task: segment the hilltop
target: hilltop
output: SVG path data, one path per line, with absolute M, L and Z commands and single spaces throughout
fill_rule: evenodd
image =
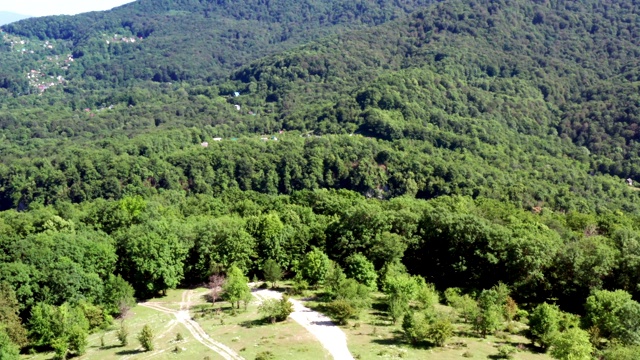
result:
M 404 16 L 432 0 L 386 1 L 363 0 L 356 3 L 344 0 L 312 0 L 302 1 L 278 0 L 266 2 L 254 0 L 241 2 L 221 1 L 216 2 L 183 0 L 161 1 L 141 0 L 104 12 L 94 12 L 71 16 L 53 16 L 23 21 L 3 27 L 4 32 L 32 41 L 50 41 L 56 44 L 53 54 L 73 54 L 77 61 L 76 66 L 66 74 L 66 78 L 93 82 L 97 81 L 108 87 L 138 80 L 151 80 L 159 82 L 171 82 L 187 80 L 216 80 L 227 76 L 229 71 L 256 59 L 329 35 L 355 28 L 374 26 Z M 0 61 L 25 71 L 30 69 L 15 63 L 24 63 L 24 59 L 12 58 L 0 53 Z M 40 60 L 41 56 L 26 56 L 30 60 Z

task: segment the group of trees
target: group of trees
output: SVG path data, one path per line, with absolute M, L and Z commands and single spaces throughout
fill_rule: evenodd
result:
M 43 53 L 20 52 L 0 44 L 0 305 L 0 352 L 11 354 L 28 345 L 52 348 L 61 356 L 83 353 L 86 333 L 112 321 L 138 298 L 155 296 L 177 286 L 211 282 L 213 301 L 222 296 L 237 308 L 249 298 L 246 276 L 263 275 L 274 287 L 284 275 L 295 279 L 294 290 L 325 286 L 329 310 L 339 322 L 347 322 L 370 305 L 370 291 L 383 290 L 390 320 L 402 326 L 409 342 L 442 344 L 451 332 L 450 319 L 434 310 L 437 292 L 452 287 L 446 298 L 482 337 L 511 322 L 520 304 L 531 311 L 531 339 L 561 357 L 569 344 L 586 344 L 614 357 L 637 349 L 635 317 L 640 280 L 640 238 L 638 192 L 618 178 L 638 175 L 637 63 L 640 6 L 630 1 L 533 2 L 522 0 L 442 1 L 402 18 L 430 1 L 318 1 L 222 2 L 178 0 L 161 2 L 140 1 L 107 13 L 28 20 L 2 28 L 11 35 L 54 44 L 46 56 L 74 54 L 76 61 L 64 75 L 70 82 L 34 95 L 23 75 L 41 63 Z M 288 300 L 266 302 L 261 311 L 273 322 L 287 316 Z M 144 38 L 134 44 L 107 42 L 103 32 Z M 584 315 L 580 323 L 560 310 Z M 592 352 L 587 345 L 569 352 Z M 342 30 L 383 24 L 366 30 Z M 621 346 L 604 348 L 605 340 Z
M 477 290 L 478 298 L 465 296 L 451 301 L 468 321 L 484 320 L 476 325 L 480 335 L 490 333 L 514 315 L 505 313 L 510 301 L 502 291 L 488 291 L 498 280 L 509 286 L 511 298 L 530 307 L 554 297 L 564 310 L 582 314 L 586 309 L 574 299 L 587 299 L 595 291 L 621 289 L 638 297 L 638 222 L 634 215 L 606 211 L 600 214 L 564 213 L 545 208 L 527 211 L 493 199 L 444 196 L 428 201 L 404 197 L 387 200 L 368 198 L 352 191 L 298 191 L 289 196 L 228 190 L 223 197 L 186 196 L 181 191 L 170 191 L 150 197 L 126 197 L 120 200 L 97 200 L 74 204 L 62 201 L 51 206 L 32 206 L 26 211 L 11 210 L 0 213 L 1 250 L 0 277 L 17 301 L 16 311 L 29 331 L 29 343 L 77 352 L 83 348 L 75 333 L 89 331 L 121 313 L 135 296 L 142 298 L 154 296 L 177 286 L 211 282 L 236 309 L 250 298 L 248 276 L 257 275 L 275 284 L 285 275 L 294 278 L 298 288 L 325 286 L 329 302 L 326 307 L 343 323 L 371 305 L 369 293 L 380 288 L 387 296 L 388 315 L 395 323 L 405 323 L 413 341 L 441 343 L 436 334 L 448 333 L 447 321 L 431 309 L 437 300 L 436 289 L 458 287 L 467 291 Z M 602 320 L 593 319 L 587 329 L 597 324 L 602 337 L 634 337 L 617 333 Z M 271 319 L 282 319 L 286 303 L 271 304 L 263 310 Z M 631 319 L 634 306 L 621 304 L 618 319 Z M 64 325 L 85 317 L 90 327 Z M 54 336 L 36 329 L 60 328 Z M 25 336 L 13 336 L 17 344 L 26 345 Z M 58 322 L 42 326 L 40 318 Z M 414 317 L 404 319 L 411 308 Z
M 364 0 L 356 4 L 343 0 L 298 2 L 289 0 L 278 0 L 267 3 L 253 0 L 236 3 L 213 1 L 189 1 L 175 0 L 159 3 L 152 1 L 140 1 L 102 13 L 93 12 L 74 16 L 59 16 L 20 21 L 3 27 L 8 33 L 32 40 L 51 41 L 56 46 L 49 55 L 74 53 L 76 60 L 66 76 L 72 83 L 80 85 L 115 87 L 147 80 L 159 82 L 171 82 L 188 80 L 201 81 L 224 78 L 232 70 L 255 59 L 316 39 L 350 29 L 374 26 L 405 15 L 431 2 L 430 0 L 414 0 L 401 2 Z M 14 56 L 7 50 L 0 54 L 3 65 L 21 67 L 22 72 L 29 71 L 24 60 L 38 56 L 27 53 Z M 114 34 L 135 38 L 137 43 L 124 43 L 111 38 Z M 8 75 L 7 80 L 14 80 L 15 76 Z

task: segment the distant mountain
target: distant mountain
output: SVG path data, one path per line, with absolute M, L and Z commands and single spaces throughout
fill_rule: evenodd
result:
M 174 0 L 161 1 L 141 0 L 104 12 L 94 12 L 71 16 L 53 16 L 27 20 L 2 27 L 11 35 L 43 41 L 57 41 L 55 52 L 60 55 L 72 52 L 75 59 L 74 69 L 67 78 L 79 77 L 123 84 L 132 80 L 150 80 L 161 82 L 201 79 L 217 79 L 228 76 L 229 71 L 252 61 L 310 41 L 347 30 L 378 25 L 405 16 L 434 0 L 360 0 L 355 2 L 350 0 L 271 0 L 220 1 Z M 22 63 L 21 71 L 28 71 L 23 57 L 11 60 L 0 54 L 0 63 Z
M 26 19 L 32 17 L 30 16 L 13 13 L 12 12 L 0 11 L 0 26 L 4 25 L 21 20 Z

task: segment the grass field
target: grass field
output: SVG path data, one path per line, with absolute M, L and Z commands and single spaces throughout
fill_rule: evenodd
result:
M 449 340 L 446 346 L 441 348 L 415 347 L 408 344 L 402 340 L 401 323 L 393 324 L 382 310 L 384 307 L 382 294 L 375 294 L 372 309 L 363 312 L 358 320 L 351 320 L 349 325 L 341 327 L 347 335 L 349 349 L 355 358 L 363 360 L 376 359 L 439 360 L 468 359 L 497 359 L 498 347 L 505 343 L 521 349 L 513 355 L 513 359 L 520 360 L 553 360 L 546 354 L 541 354 L 531 348 L 530 341 L 523 336 L 499 332 L 499 337 L 489 336 L 485 339 L 476 336 L 471 330 L 470 325 L 459 323 L 455 324 L 456 336 Z M 312 308 L 321 309 L 322 302 L 310 301 L 306 304 Z M 453 310 L 445 306 L 439 305 L 439 310 L 447 312 Z M 520 324 L 521 329 L 526 326 Z
M 276 324 L 266 324 L 262 322 L 255 303 L 250 304 L 246 312 L 243 307 L 233 316 L 228 303 L 218 303 L 214 306 L 206 302 L 204 296 L 207 289 L 195 289 L 191 298 L 191 315 L 202 326 L 209 336 L 233 349 L 246 359 L 251 360 L 261 351 L 270 351 L 279 359 L 287 360 L 330 359 L 329 355 L 315 339 L 301 326 L 291 320 Z M 170 359 L 202 359 L 219 360 L 223 358 L 193 338 L 190 332 L 171 315 L 141 306 L 136 306 L 128 313 L 125 323 L 129 331 L 129 346 L 121 347 L 116 337 L 120 322 L 116 321 L 107 331 L 90 335 L 86 354 L 75 359 L 99 360 Z M 166 296 L 150 300 L 170 309 L 179 310 L 184 290 L 169 290 Z M 155 336 L 154 341 L 155 350 L 148 352 L 143 352 L 136 337 L 146 323 L 152 327 Z M 54 358 L 52 352 L 33 355 L 23 355 L 23 359 L 43 360 Z M 183 341 L 176 341 L 176 336 L 179 332 L 184 337 Z M 105 346 L 101 346 L 101 338 L 102 334 Z M 220 314 L 215 309 L 222 307 Z
M 328 353 L 315 338 L 292 319 L 276 324 L 265 323 L 258 313 L 258 303 L 250 303 L 246 310 L 242 307 L 234 315 L 229 303 L 219 302 L 214 305 L 206 301 L 207 289 L 193 289 L 190 297 L 183 297 L 185 290 L 171 290 L 166 296 L 150 300 L 170 309 L 179 310 L 183 301 L 189 301 L 191 315 L 211 338 L 229 347 L 248 360 L 253 360 L 259 352 L 270 351 L 276 359 L 289 360 L 299 360 L 332 359 Z M 552 360 L 549 356 L 531 350 L 529 341 L 524 336 L 503 333 L 483 339 L 474 335 L 467 324 L 456 323 L 456 336 L 448 341 L 447 346 L 441 348 L 413 347 L 403 341 L 400 324 L 392 324 L 383 312 L 382 295 L 376 293 L 373 308 L 362 313 L 360 319 L 351 321 L 349 325 L 341 327 L 347 336 L 349 349 L 356 359 L 405 359 L 412 360 L 497 359 L 498 347 L 507 343 L 522 349 L 513 355 L 515 360 Z M 124 321 L 129 330 L 129 346 L 121 347 L 116 337 L 119 321 L 105 332 L 91 334 L 86 354 L 76 359 L 98 360 L 125 359 L 203 359 L 218 360 L 223 358 L 196 340 L 186 328 L 171 314 L 167 314 L 142 306 L 135 306 Z M 155 335 L 153 351 L 143 352 L 136 337 L 145 324 L 150 324 Z M 45 360 L 53 358 L 53 353 L 24 355 L 23 359 Z M 321 308 L 322 302 L 309 301 L 305 304 L 312 308 Z M 175 340 L 178 332 L 185 338 L 180 341 Z M 441 305 L 440 311 L 452 311 Z M 100 345 L 103 336 L 104 346 Z

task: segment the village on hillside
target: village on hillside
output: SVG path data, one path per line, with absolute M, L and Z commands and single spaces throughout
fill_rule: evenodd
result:
M 30 86 L 38 89 L 41 93 L 52 87 L 66 84 L 66 78 L 60 73 L 68 71 L 75 60 L 72 54 L 61 51 L 61 45 L 52 40 L 47 40 L 43 41 L 24 38 L 7 33 L 0 29 L 0 34 L 4 43 L 7 44 L 12 53 L 17 53 L 21 56 L 29 56 L 31 60 L 35 60 L 37 66 L 26 69 L 25 74 Z M 134 37 L 115 34 L 112 36 L 103 34 L 107 45 L 115 43 L 123 43 L 132 44 L 140 41 L 143 39 Z

